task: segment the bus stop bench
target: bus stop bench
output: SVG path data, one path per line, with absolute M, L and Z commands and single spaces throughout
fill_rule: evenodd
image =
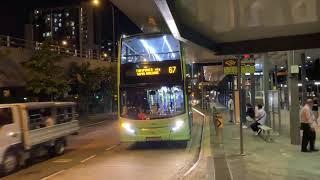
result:
M 272 128 L 265 125 L 259 125 L 258 127 L 261 131 L 260 135 L 259 133 L 260 137 L 262 137 L 265 141 L 269 142 L 272 141 L 271 135 L 270 133 L 272 129 Z

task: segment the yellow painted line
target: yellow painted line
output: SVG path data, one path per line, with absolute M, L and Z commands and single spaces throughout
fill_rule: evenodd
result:
M 62 170 L 60 171 L 59 171 L 55 173 L 41 179 L 42 180 L 47 180 L 55 176 L 64 172 L 66 170 Z
M 72 159 L 58 159 L 54 161 L 51 162 L 56 163 L 67 163 L 72 161 Z
M 79 162 L 83 163 L 97 156 L 95 155 L 93 155 L 89 157 Z
M 107 151 L 112 150 L 113 149 L 119 145 L 120 144 L 115 144 L 117 145 L 114 145 L 104 150 Z

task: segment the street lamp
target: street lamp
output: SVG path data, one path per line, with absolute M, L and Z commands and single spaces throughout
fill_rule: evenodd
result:
M 65 40 L 63 40 L 62 43 L 63 46 L 67 46 L 68 44 L 69 43 Z
M 100 5 L 100 1 L 98 0 L 92 0 L 92 4 L 95 6 L 99 6 Z

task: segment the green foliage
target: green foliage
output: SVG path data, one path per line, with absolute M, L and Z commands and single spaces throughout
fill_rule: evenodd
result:
M 26 68 L 28 73 L 27 82 L 27 89 L 37 95 L 42 94 L 53 97 L 56 96 L 60 96 L 64 94 L 70 90 L 68 83 L 65 76 L 63 67 L 57 65 L 57 63 L 61 61 L 62 58 L 63 57 L 56 52 L 52 50 L 51 41 L 47 40 L 41 45 L 40 50 L 34 52 L 30 59 L 21 64 Z
M 80 95 L 85 96 L 87 96 L 96 91 L 100 89 L 101 89 L 104 84 L 108 85 L 110 89 L 113 85 L 116 85 L 116 81 L 114 68 L 98 67 L 100 68 L 90 68 L 90 63 L 86 62 L 79 65 L 75 63 L 71 63 L 69 67 L 68 74 L 68 76 L 71 82 L 70 83 L 76 86 Z

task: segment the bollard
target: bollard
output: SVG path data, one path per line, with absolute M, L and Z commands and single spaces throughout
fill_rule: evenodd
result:
M 215 127 L 217 139 L 217 142 L 220 144 L 224 143 L 223 142 L 222 135 L 223 125 L 224 127 L 223 123 L 223 119 L 221 114 L 219 113 L 217 113 L 215 117 Z

